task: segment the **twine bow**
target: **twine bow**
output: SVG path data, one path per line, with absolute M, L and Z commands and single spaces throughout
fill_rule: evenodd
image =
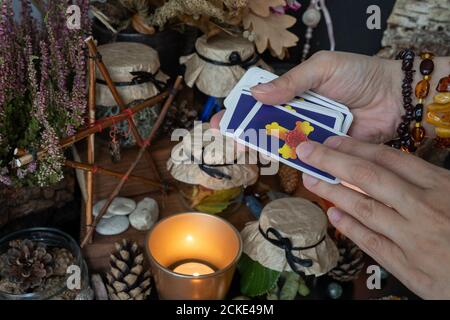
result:
M 159 71 L 159 70 L 153 74 L 149 72 L 143 71 L 134 71 L 129 73 L 133 76 L 131 82 L 136 85 L 149 82 L 153 82 L 159 91 L 164 91 L 162 90 L 166 89 L 166 84 L 163 82 L 156 79 L 155 76 Z
M 247 69 L 252 66 L 256 64 L 260 59 L 260 57 L 256 51 L 252 56 L 244 60 L 243 61 L 241 55 L 236 51 L 231 52 L 231 53 L 228 58 L 228 62 L 219 61 L 211 59 L 201 54 L 196 50 L 195 51 L 198 57 L 208 63 L 219 66 L 224 66 L 229 67 L 236 66 L 240 66 L 245 69 Z
M 230 164 L 213 165 L 209 165 L 204 163 L 204 152 L 205 148 L 202 148 L 202 159 L 198 164 L 199 169 L 211 177 L 220 180 L 224 179 L 228 180 L 232 180 L 231 176 L 217 169 L 219 167 L 224 167 L 229 165 Z M 193 154 L 191 154 L 191 161 L 194 163 L 198 162 L 195 158 Z
M 152 82 L 160 92 L 165 90 L 168 86 L 163 82 L 156 79 L 155 76 L 159 71 L 158 69 L 158 71 L 154 73 L 155 74 L 145 71 L 134 71 L 129 73 L 134 77 L 128 82 L 113 82 L 116 87 L 130 86 L 134 85 L 138 85 L 150 82 Z M 101 79 L 97 79 L 96 81 L 101 84 L 106 85 L 106 81 L 105 81 Z
M 259 230 L 265 239 L 274 245 L 284 250 L 287 262 L 293 271 L 297 273 L 301 273 L 297 265 L 305 268 L 309 268 L 313 265 L 313 261 L 310 259 L 302 259 L 294 255 L 292 251 L 301 251 L 311 249 L 319 245 L 325 240 L 325 235 L 321 240 L 315 244 L 310 246 L 302 247 L 294 247 L 290 239 L 282 236 L 280 232 L 273 228 L 269 227 L 265 233 L 259 225 Z M 269 236 L 272 235 L 273 237 Z

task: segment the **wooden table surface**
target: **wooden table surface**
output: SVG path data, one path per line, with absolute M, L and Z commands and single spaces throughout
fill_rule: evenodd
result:
M 114 248 L 114 243 L 124 238 L 136 241 L 143 247 L 147 233 L 130 227 L 126 232 L 115 236 L 102 236 L 95 233 L 92 243 L 86 246 L 83 251 L 91 273 L 106 271 L 109 265 L 109 257 Z M 165 196 L 149 187 L 130 180 L 126 184 L 119 196 L 129 197 L 138 201 L 146 197 L 153 197 L 160 204 L 160 218 L 188 211 L 182 203 L 178 194 L 174 191 L 169 193 Z M 366 284 L 367 275 L 363 273 L 357 281 L 351 284 L 351 298 L 360 299 L 378 298 L 384 296 L 393 294 L 416 298 L 392 276 L 383 282 L 383 290 L 368 290 Z M 96 164 L 118 171 L 125 172 L 130 164 L 134 159 L 138 151 L 137 148 L 126 149 L 122 151 L 122 162 L 115 164 L 111 161 L 107 147 L 101 140 L 97 139 L 96 156 Z M 151 147 L 151 152 L 159 171 L 164 179 L 168 181 L 173 181 L 166 169 L 166 163 L 170 156 L 171 149 L 176 143 L 162 138 Z M 94 181 L 95 187 L 94 203 L 99 200 L 107 198 L 119 181 L 115 178 L 97 174 Z M 246 206 L 242 205 L 237 211 L 227 216 L 226 219 L 235 226 L 238 230 L 242 230 L 246 223 L 255 219 Z M 325 202 L 302 187 L 296 191 L 295 196 L 303 197 L 314 201 L 325 208 Z M 150 178 L 155 178 L 144 158 L 133 173 Z M 277 178 L 273 176 L 267 176 L 260 179 L 261 183 L 269 186 L 276 191 L 280 189 Z M 369 258 L 368 258 L 368 264 L 377 264 Z

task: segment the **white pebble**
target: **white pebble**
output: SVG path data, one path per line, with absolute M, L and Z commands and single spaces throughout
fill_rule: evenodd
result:
M 128 215 L 133 212 L 136 208 L 136 202 L 131 199 L 120 197 L 116 197 L 112 202 L 108 209 L 107 213 L 102 217 L 106 219 L 115 216 L 121 216 Z M 107 201 L 106 199 L 100 201 L 96 203 L 93 209 L 93 214 L 96 218 L 100 211 Z
M 141 231 L 145 231 L 150 230 L 152 226 L 156 223 L 159 217 L 159 210 L 157 202 L 151 198 L 145 198 L 137 205 L 136 209 L 129 217 L 130 222 L 132 226 L 136 229 Z
M 128 217 L 124 216 L 113 216 L 113 217 L 106 219 L 101 219 L 99 223 L 97 224 L 96 228 L 96 232 L 100 234 L 101 235 L 117 235 L 122 233 L 127 230 L 130 224 L 129 221 Z

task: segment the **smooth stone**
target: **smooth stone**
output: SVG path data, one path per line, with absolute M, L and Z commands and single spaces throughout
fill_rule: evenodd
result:
M 136 202 L 131 199 L 120 197 L 116 197 L 112 202 L 108 209 L 107 213 L 102 217 L 106 219 L 115 216 L 124 216 L 128 215 L 133 212 L 136 208 Z M 106 199 L 100 201 L 96 203 L 93 209 L 93 215 L 96 217 L 99 213 L 102 207 L 103 207 L 107 200 Z
M 101 210 L 105 204 L 107 200 L 105 199 L 106 200 L 101 200 L 96 203 L 93 207 L 93 216 L 96 217 L 97 217 Z M 108 210 L 102 218 L 103 219 L 107 219 L 113 217 L 113 213 L 112 215 L 109 210 L 111 208 L 108 208 Z
M 136 208 L 136 203 L 134 200 L 126 198 L 120 197 L 116 197 L 113 201 L 109 209 L 110 212 L 114 215 L 128 215 L 132 213 Z
M 96 228 L 96 232 L 101 235 L 117 235 L 122 233 L 127 230 L 130 224 L 128 217 L 124 216 L 113 216 L 113 217 L 106 219 L 101 219 L 99 223 L 97 224 Z
M 136 229 L 142 231 L 146 231 L 151 229 L 154 224 L 158 221 L 159 215 L 159 208 L 157 203 L 154 199 L 150 198 L 145 198 L 140 202 L 139 202 L 135 210 L 129 217 L 130 224 Z

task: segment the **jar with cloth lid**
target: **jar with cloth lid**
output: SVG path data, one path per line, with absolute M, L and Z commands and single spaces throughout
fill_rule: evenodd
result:
M 201 121 L 208 121 L 214 110 L 219 111 L 222 106 L 222 98 L 226 97 L 250 67 L 257 66 L 270 69 L 262 60 L 256 51 L 253 43 L 244 38 L 232 36 L 224 34 L 220 34 L 210 38 L 205 35 L 197 39 L 195 46 L 195 52 L 190 55 L 186 56 L 180 58 L 180 63 L 186 67 L 185 76 L 185 82 L 190 87 L 196 86 L 200 91 L 209 97 L 200 116 Z
M 168 77 L 160 71 L 160 64 L 158 54 L 155 50 L 145 44 L 129 42 L 117 42 L 99 46 L 98 50 L 122 99 L 127 106 L 131 107 L 158 94 L 165 89 Z M 96 101 L 96 115 L 97 119 L 116 115 L 120 113 L 120 109 L 99 70 L 97 68 Z M 151 108 L 147 108 L 133 115 L 133 118 L 137 128 L 142 137 L 147 137 L 151 131 L 159 113 L 160 106 L 156 106 Z M 130 131 L 127 121 L 123 121 L 114 125 L 108 132 L 111 140 L 124 147 L 129 147 L 135 145 L 136 141 Z
M 241 233 L 244 241 L 244 253 L 253 260 L 258 262 L 263 266 L 269 269 L 280 272 L 286 271 L 318 276 L 325 274 L 331 270 L 337 265 L 339 253 L 335 243 L 330 237 L 327 232 L 328 220 L 322 209 L 312 202 L 302 198 L 290 197 L 273 201 L 264 207 L 259 221 L 248 223 Z
M 244 38 L 221 34 L 208 39 L 205 35 L 197 39 L 194 53 L 180 58 L 180 63 L 186 66 L 185 79 L 188 86 L 192 87 L 196 85 L 198 89 L 206 95 L 221 98 L 226 97 L 244 74 L 249 67 L 256 66 L 267 67 L 261 59 L 256 51 L 253 43 Z
M 167 163 L 168 170 L 177 183 L 182 200 L 189 209 L 206 213 L 226 215 L 236 210 L 241 205 L 243 198 L 243 192 L 246 187 L 255 184 L 259 176 L 259 167 L 255 164 L 245 164 L 246 152 L 236 150 L 235 142 L 230 138 L 225 137 L 216 129 L 210 128 L 209 123 L 201 123 L 195 126 L 193 130 L 183 137 L 183 141 L 178 144 L 173 148 L 171 157 Z

